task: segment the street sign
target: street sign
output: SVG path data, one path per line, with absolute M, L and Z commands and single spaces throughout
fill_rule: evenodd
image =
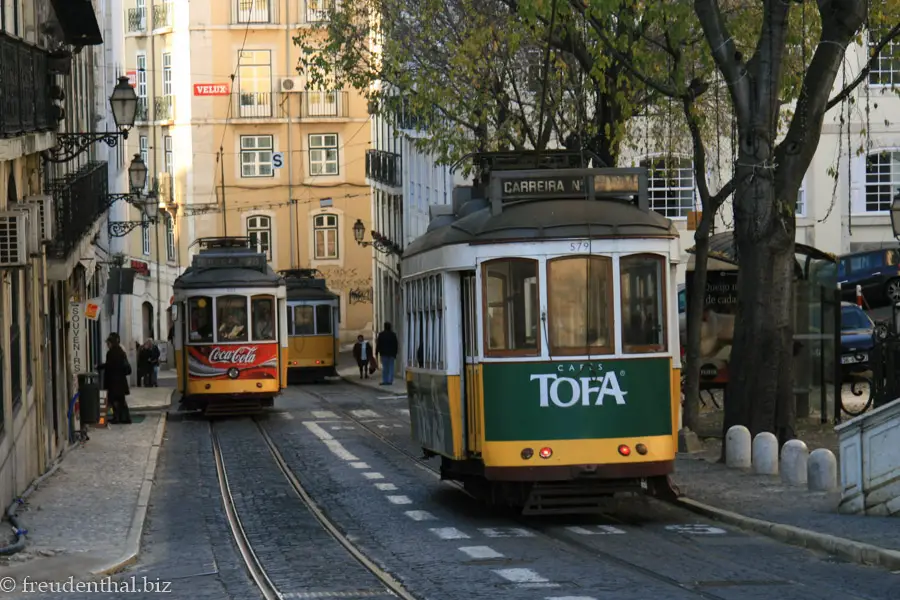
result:
M 228 83 L 223 83 L 219 84 L 194 84 L 193 88 L 195 96 L 226 96 L 230 94 L 230 87 Z
M 284 163 L 283 156 L 283 152 L 276 152 L 272 154 L 272 158 L 273 168 L 278 169 L 282 168 Z

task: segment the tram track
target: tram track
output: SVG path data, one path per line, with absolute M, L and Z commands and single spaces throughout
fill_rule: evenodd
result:
M 361 566 L 384 586 L 384 595 L 409 600 L 419 600 L 396 579 L 370 559 L 347 537 L 314 500 L 290 467 L 270 435 L 259 420 L 253 418 L 253 423 L 265 444 L 275 464 L 308 513 L 312 515 L 326 533 Z M 295 593 L 279 589 L 266 571 L 264 560 L 253 547 L 242 522 L 229 483 L 228 472 L 215 422 L 209 423 L 220 493 L 231 533 L 246 568 L 265 600 L 280 600 L 291 597 L 315 598 L 320 597 L 338 597 L 331 593 L 307 593 L 299 596 Z

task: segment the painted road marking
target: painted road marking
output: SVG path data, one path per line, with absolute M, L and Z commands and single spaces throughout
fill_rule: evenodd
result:
M 320 419 L 337 418 L 337 416 L 334 412 L 330 411 L 324 411 L 319 410 L 315 411 L 312 411 L 312 414 L 315 418 Z
M 354 462 L 350 463 L 351 468 L 360 469 L 367 469 L 371 467 L 367 464 L 368 463 L 363 462 Z
M 378 414 L 371 410 L 352 410 L 350 413 L 359 418 L 381 418 Z
M 326 431 L 316 423 L 307 421 L 303 423 L 313 434 L 323 441 L 330 451 L 343 460 L 350 461 L 359 461 L 357 457 L 348 451 Z
M 294 415 L 286 412 L 280 412 L 282 413 L 278 413 L 280 417 L 286 420 L 294 420 Z
M 397 490 L 396 484 L 388 483 L 375 483 L 376 488 L 382 491 L 393 491 Z
M 530 569 L 520 568 L 504 569 L 496 570 L 492 571 L 510 582 L 518 584 L 544 584 L 539 587 L 555 587 L 559 584 L 551 584 L 548 579 L 544 578 L 534 571 Z
M 367 478 L 368 479 L 382 479 L 385 477 L 381 474 L 376 472 L 370 472 L 368 473 L 363 473 L 363 476 Z
M 407 511 L 403 514 L 416 521 L 435 520 L 437 519 L 430 513 L 426 511 L 418 510 L 414 510 L 412 511 Z
M 672 525 L 666 526 L 667 530 L 690 535 L 719 535 L 728 533 L 723 529 L 704 524 L 687 524 L 683 525 Z
M 604 525 L 597 525 L 593 529 L 577 526 L 570 526 L 566 528 L 571 532 L 581 535 L 594 535 L 617 534 L 625 534 L 626 532 L 616 527 Z
M 388 425 L 384 424 L 380 424 L 377 426 L 381 429 L 388 429 L 389 427 Z
M 544 600 L 597 600 L 593 597 L 579 596 L 567 596 L 565 597 L 549 597 Z
M 378 400 L 396 400 L 405 399 L 407 398 L 407 394 L 395 394 L 397 395 L 383 396 L 377 397 Z
M 353 428 L 352 426 L 334 425 L 330 427 L 333 430 L 352 430 Z
M 393 424 L 393 427 L 396 428 L 405 428 L 405 426 L 401 424 Z
M 470 536 L 456 528 L 450 527 L 444 528 L 432 528 L 428 530 L 444 540 L 463 539 L 469 539 Z
M 524 529 L 518 528 L 480 528 L 479 531 L 486 536 L 495 538 L 512 537 L 534 537 L 534 534 Z
M 409 417 L 410 413 L 409 409 L 399 409 L 399 412 L 404 415 Z
M 407 496 L 403 495 L 392 495 L 386 497 L 391 503 L 396 504 L 410 504 L 413 502 Z
M 470 547 L 461 547 L 457 549 L 474 559 L 486 559 L 503 558 L 504 555 L 486 546 L 474 546 Z

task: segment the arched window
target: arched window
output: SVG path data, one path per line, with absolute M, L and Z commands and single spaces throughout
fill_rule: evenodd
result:
M 670 219 L 681 218 L 686 218 L 690 212 L 696 208 L 695 181 L 692 160 L 674 157 L 658 157 L 645 159 L 640 162 L 640 166 L 649 170 L 648 192 L 650 209 Z
M 334 214 L 322 214 L 314 216 L 314 233 L 315 255 L 315 259 L 334 259 L 338 258 L 338 217 Z
M 900 185 L 900 151 L 882 151 L 867 155 L 865 169 L 865 212 L 886 212 L 890 210 L 893 196 Z
M 272 260 L 272 238 L 271 221 L 270 217 L 261 215 L 255 215 L 247 218 L 246 223 L 247 235 L 254 244 L 258 244 L 261 250 L 266 253 L 267 260 Z

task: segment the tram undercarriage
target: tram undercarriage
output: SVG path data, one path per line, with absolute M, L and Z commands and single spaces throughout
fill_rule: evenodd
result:
M 253 414 L 261 412 L 274 406 L 274 397 L 250 397 L 240 394 L 235 395 L 205 396 L 183 398 L 179 403 L 179 412 L 196 412 L 206 416 L 227 416 Z

